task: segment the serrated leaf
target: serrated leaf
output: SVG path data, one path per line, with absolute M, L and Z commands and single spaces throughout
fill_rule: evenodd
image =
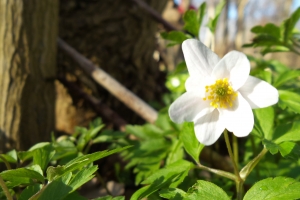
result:
M 17 168 L 19 169 L 8 170 L 1 172 L 0 175 L 5 181 L 8 181 L 7 186 L 9 187 L 13 187 L 17 186 L 21 184 L 33 184 L 37 181 L 41 182 L 42 184 L 44 181 L 44 177 L 39 173 L 33 170 L 25 168 Z
M 292 159 L 297 161 L 300 157 L 300 147 L 297 143 L 291 142 L 284 142 L 280 144 L 279 145 L 279 150 L 281 155 L 286 158 Z
M 286 107 L 290 108 L 291 110 L 297 113 L 300 113 L 300 95 L 296 93 L 290 91 L 284 90 L 278 90 L 279 94 L 279 106 L 283 108 L 284 109 Z
M 255 109 L 253 110 L 255 123 L 254 122 L 254 127 L 252 132 L 261 138 L 265 138 L 269 140 L 272 138 L 273 129 L 274 121 L 274 111 L 273 107 L 266 107 L 268 108 Z
M 175 140 L 177 141 L 174 141 L 170 151 L 167 158 L 166 163 L 166 165 L 168 165 L 175 162 L 179 160 L 182 160 L 184 155 L 184 153 L 182 147 L 182 142 L 179 140 Z
M 191 38 L 191 37 L 180 31 L 171 31 L 169 32 L 165 32 L 161 33 L 161 37 L 165 39 L 170 41 L 171 42 L 167 45 L 169 46 L 173 46 L 179 44 L 180 44 L 185 40 L 189 38 Z
M 175 174 L 179 174 L 180 173 L 190 169 L 193 165 L 193 164 L 185 160 L 180 160 L 176 162 L 169 165 L 165 168 L 161 169 L 154 173 L 144 181 L 143 180 L 142 184 L 150 184 L 154 182 L 158 179 L 162 177 L 165 179 L 166 178 L 171 175 Z
M 205 145 L 200 144 L 195 135 L 193 122 L 189 122 L 191 123 L 185 122 L 187 123 L 184 123 L 182 130 L 180 134 L 180 139 L 183 143 L 184 147 L 187 152 L 195 161 L 197 164 L 199 161 L 199 157 L 200 153 L 204 146 Z
M 281 156 L 285 158 L 296 160 L 298 160 L 300 157 L 300 147 L 297 143 L 288 141 L 282 142 L 279 144 L 277 144 L 272 141 L 267 140 L 263 140 L 263 143 L 270 153 L 274 155 L 280 152 Z
M 76 190 L 81 186 L 90 180 L 96 175 L 93 174 L 97 171 L 98 167 L 96 166 L 91 166 L 93 167 L 86 168 L 80 171 L 76 174 L 75 175 L 69 183 L 68 185 L 72 187 L 72 192 Z
M 278 87 L 290 80 L 296 78 L 300 76 L 300 70 L 291 70 L 287 71 L 279 75 L 278 78 L 276 78 L 273 84 L 276 87 Z
M 300 17 L 300 7 L 298 8 L 297 8 L 289 18 L 285 20 L 283 24 L 284 30 L 284 41 L 287 42 L 292 34 L 292 32 L 294 28 Z
M 187 193 L 182 190 L 177 188 L 167 188 L 169 189 L 164 189 L 160 191 L 159 190 L 159 195 L 164 198 L 173 200 L 174 199 L 179 200 L 183 199 L 186 195 L 186 194 Z
M 281 37 L 280 28 L 274 24 L 270 23 L 269 23 L 264 26 L 256 26 L 251 29 L 251 32 L 258 34 L 264 34 L 272 36 L 276 38 L 280 38 Z
M 39 199 L 46 200 L 61 200 L 68 195 L 71 190 L 72 192 L 72 188 L 70 186 L 66 185 L 62 177 L 59 178 L 49 183 L 44 187 L 39 192 L 29 199 L 30 200 L 41 200 Z
M 65 165 L 63 166 L 51 167 L 53 166 L 48 167 L 47 172 L 47 177 L 49 181 L 54 180 L 58 178 L 64 174 L 68 173 L 81 168 L 93 162 L 102 158 L 110 155 L 124 150 L 132 146 L 126 146 L 126 147 L 114 149 L 114 150 L 107 151 L 107 150 L 90 154 L 80 156 L 72 160 Z
M 187 10 L 183 16 L 183 19 L 185 23 L 184 27 L 184 31 L 185 30 L 197 37 L 198 37 L 198 34 L 200 26 L 199 22 L 197 18 L 197 13 L 193 10 Z
M 275 129 L 273 137 L 274 142 L 278 144 L 285 141 L 296 141 L 294 142 L 300 141 L 300 122 L 298 121 L 294 122 L 293 123 L 280 125 Z
M 180 160 L 167 166 L 166 168 L 161 169 L 153 174 L 144 181 L 143 180 L 142 184 L 152 184 L 142 188 L 137 191 L 132 195 L 131 200 L 140 199 L 146 197 L 147 197 L 158 190 L 169 186 L 172 187 L 176 187 L 183 179 L 185 177 L 192 166 L 193 165 L 189 162 L 184 160 Z
M 39 165 L 43 171 L 45 170 L 48 165 L 48 164 L 53 156 L 54 156 L 55 152 L 54 148 L 50 144 L 48 145 L 43 146 L 45 147 L 39 148 L 33 151 L 34 152 L 33 157 L 33 164 Z
M 222 200 L 230 200 L 225 191 L 216 185 L 207 181 L 199 180 L 198 179 L 197 183 L 192 186 L 188 191 L 184 199 L 185 200 L 197 200 L 201 199 L 210 200 L 217 200 L 215 199 Z
M 276 177 L 274 178 L 268 178 L 258 182 L 251 187 L 248 191 L 244 197 L 244 200 L 250 200 L 257 199 L 262 200 L 266 199 L 270 200 L 287 199 L 299 199 L 300 197 L 300 183 L 295 180 L 296 179 L 281 177 Z

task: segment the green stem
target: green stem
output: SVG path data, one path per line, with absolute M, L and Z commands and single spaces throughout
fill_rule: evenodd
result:
M 247 177 L 258 163 L 268 151 L 266 148 L 262 148 L 264 149 L 252 160 L 241 170 L 239 174 L 242 180 L 245 180 Z
M 0 185 L 2 188 L 2 189 L 4 192 L 8 200 L 13 200 L 13 199 L 4 181 L 0 175 Z
M 239 178 L 239 173 L 238 169 L 237 164 L 235 161 L 232 150 L 230 143 L 230 142 L 227 130 L 225 130 L 224 133 L 225 140 L 229 155 L 232 161 L 234 168 L 235 175 Z
M 229 155 L 232 161 L 234 168 L 234 170 L 236 177 L 235 181 L 236 185 L 237 198 L 238 200 L 242 200 L 243 196 L 243 186 L 244 180 L 241 179 L 238 169 L 237 162 L 233 154 L 227 130 L 225 130 L 224 133 L 225 140 Z M 237 145 L 237 141 L 235 143 L 234 145 Z M 237 148 L 236 146 L 235 148 Z
M 201 169 L 203 169 L 218 175 L 221 176 L 225 177 L 232 180 L 236 181 L 236 176 L 233 174 L 232 173 L 221 170 L 216 169 L 207 167 L 199 163 L 198 164 L 197 166 Z
M 238 163 L 239 159 L 238 148 L 238 141 L 236 136 L 234 134 L 232 139 L 233 143 L 233 152 L 235 163 Z

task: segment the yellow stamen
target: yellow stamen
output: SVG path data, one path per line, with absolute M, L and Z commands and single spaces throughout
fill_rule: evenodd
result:
M 238 94 L 239 93 L 235 92 L 229 83 L 227 78 L 223 78 L 225 79 L 217 79 L 215 83 L 215 84 L 209 86 L 205 86 L 205 91 L 206 89 L 207 96 L 203 98 L 204 102 L 206 100 L 211 100 L 210 105 L 215 108 L 226 108 L 234 106 L 232 105 Z

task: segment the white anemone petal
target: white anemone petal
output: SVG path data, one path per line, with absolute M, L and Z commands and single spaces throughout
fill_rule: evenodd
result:
M 267 107 L 277 103 L 278 101 L 279 93 L 278 95 L 278 90 L 268 83 L 255 77 L 249 76 L 247 80 L 243 86 L 239 89 L 239 91 L 242 95 L 248 102 L 250 105 L 252 109 L 259 108 Z
M 192 92 L 187 92 L 183 94 L 177 99 L 172 103 L 169 109 L 169 115 L 172 121 L 179 123 L 186 121 L 190 122 L 194 120 L 196 116 L 201 116 L 203 112 L 204 115 L 205 114 L 210 111 L 208 110 L 210 109 L 209 102 L 207 101 L 203 101 L 203 99 L 196 94 Z
M 219 109 L 221 119 L 223 119 L 227 130 L 234 133 L 237 137 L 244 137 L 248 135 L 252 131 L 254 124 L 254 118 L 253 113 L 249 104 L 242 96 L 239 92 L 238 95 L 233 107 L 234 108 L 228 109 Z
M 200 143 L 201 143 L 207 146 L 212 144 L 215 143 L 225 129 L 225 126 L 222 120 L 220 118 L 218 109 L 214 109 L 214 111 L 203 116 L 194 121 L 194 126 L 196 137 Z
M 214 66 L 218 63 L 219 59 L 219 57 L 202 43 L 198 40 L 194 39 L 188 39 L 183 42 L 182 47 L 183 52 L 187 66 L 190 76 L 201 77 L 205 77 L 210 76 Z
M 221 59 L 213 70 L 212 74 L 216 80 L 217 79 L 228 78 L 229 82 L 231 83 L 232 87 L 235 91 L 239 89 L 245 82 L 247 79 L 249 75 L 250 69 L 250 63 L 246 56 L 242 52 L 232 51 L 228 53 Z

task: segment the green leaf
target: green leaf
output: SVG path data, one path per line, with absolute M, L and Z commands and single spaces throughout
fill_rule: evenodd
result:
M 72 188 L 65 183 L 64 178 L 65 177 L 61 177 L 51 182 L 45 186 L 42 190 L 28 200 L 61 200 L 69 194 L 72 190 Z
M 284 142 L 280 144 L 279 145 L 279 149 L 280 153 L 283 157 L 298 161 L 298 160 L 300 157 L 300 147 L 297 143 L 291 142 Z
M 183 19 L 185 23 L 184 27 L 184 31 L 185 30 L 192 34 L 196 37 L 198 37 L 198 34 L 200 26 L 196 12 L 193 10 L 187 10 L 183 16 Z
M 185 122 L 187 123 L 184 123 L 182 130 L 180 134 L 180 139 L 183 143 L 183 145 L 188 154 L 194 159 L 196 163 L 199 163 L 199 157 L 200 153 L 204 146 L 205 145 L 200 144 L 195 135 L 193 122 L 189 122 L 191 123 Z
M 287 44 L 287 42 L 292 34 L 292 32 L 294 28 L 300 17 L 300 7 L 298 8 L 294 12 L 288 19 L 284 21 L 283 25 L 284 29 L 284 40 Z
M 300 197 L 300 183 L 295 180 L 295 179 L 283 177 L 277 177 L 273 178 L 268 178 L 258 182 L 249 189 L 244 198 L 244 200 L 250 200 L 257 199 L 261 200 L 266 199 L 270 200 L 287 199 L 299 199 Z
M 34 181 L 38 181 L 42 183 L 44 182 L 44 177 L 39 173 L 33 170 L 32 170 L 25 168 L 17 168 L 19 169 L 8 170 L 1 172 L 0 175 L 5 181 L 8 181 L 7 186 L 10 187 L 14 187 L 23 184 L 32 184 L 36 182 Z
M 300 113 L 300 95 L 296 93 L 290 91 L 284 90 L 278 90 L 279 94 L 279 106 L 284 109 L 284 108 L 288 107 L 289 108 L 293 111 L 297 113 Z
M 198 12 L 197 19 L 199 26 L 199 30 L 197 31 L 200 31 L 200 28 L 203 21 L 204 17 L 206 13 L 206 2 L 203 2 L 198 9 Z
M 275 129 L 273 137 L 274 142 L 278 144 L 285 141 L 293 141 L 295 142 L 300 141 L 300 122 L 298 121 L 288 124 L 280 125 Z
M 172 31 L 168 32 L 163 32 L 161 33 L 161 37 L 165 39 L 170 41 L 171 42 L 167 45 L 169 46 L 173 46 L 179 44 L 180 44 L 185 40 L 191 38 L 191 37 L 180 31 Z
M 119 148 L 110 151 L 104 150 L 106 151 L 96 152 L 94 153 L 81 156 L 78 157 L 72 160 L 65 165 L 63 166 L 51 167 L 53 166 L 48 167 L 47 172 L 47 177 L 49 181 L 53 180 L 58 178 L 64 174 L 68 173 L 81 168 L 93 162 L 102 158 L 110 155 L 124 150 L 129 148 L 131 146 L 125 146 L 127 147 Z
M 48 144 L 50 145 L 45 145 L 44 147 L 34 150 L 33 159 L 33 164 L 36 164 L 40 166 L 43 171 L 45 170 L 48 165 L 48 164 L 53 156 L 54 156 L 55 152 L 52 146 L 52 145 Z
M 283 142 L 279 144 L 277 144 L 271 141 L 267 140 L 263 140 L 263 143 L 265 146 L 269 151 L 273 155 L 278 153 L 278 151 L 279 151 L 282 157 L 294 160 L 298 160 L 300 157 L 300 147 L 297 143 L 288 141 Z
M 296 78 L 300 76 L 300 70 L 291 70 L 287 71 L 279 75 L 277 79 L 276 78 L 273 84 L 276 87 L 278 87 L 290 80 Z
M 96 175 L 93 174 L 97 171 L 98 167 L 96 166 L 91 166 L 93 167 L 86 168 L 78 172 L 72 179 L 69 183 L 68 185 L 72 187 L 72 191 L 74 191 L 78 189 L 81 186 L 90 180 Z
M 256 26 L 251 29 L 251 32 L 258 34 L 264 34 L 272 36 L 279 39 L 281 37 L 280 28 L 274 24 L 270 23 L 269 23 L 264 26 Z
M 268 107 L 266 108 L 259 109 L 255 109 L 253 110 L 254 116 L 255 124 L 252 132 L 261 138 L 265 138 L 269 140 L 272 138 L 273 129 L 274 121 L 274 111 L 273 107 Z
M 175 162 L 179 160 L 182 160 L 184 155 L 184 153 L 182 147 L 182 142 L 179 140 L 175 140 L 173 143 L 173 144 L 169 153 L 166 161 L 166 165 L 168 165 Z
M 169 189 L 164 189 L 159 192 L 159 195 L 164 198 L 169 199 L 174 199 L 179 200 L 183 199 L 186 195 L 186 191 L 185 193 L 183 190 L 176 188 L 167 188 Z
M 76 191 L 71 193 L 69 193 L 65 198 L 64 196 L 63 200 L 89 200 L 85 197 L 84 197 L 77 193 L 79 192 Z
M 26 189 L 24 189 L 20 195 L 19 200 L 27 200 L 39 191 L 42 187 L 42 185 L 40 184 L 35 184 L 33 185 L 27 186 Z
M 217 200 L 215 199 L 222 200 L 228 200 L 230 199 L 227 195 L 225 191 L 216 185 L 207 181 L 199 180 L 198 180 L 196 184 L 195 184 L 190 188 L 189 189 L 184 199 L 185 200 L 197 200 L 201 199 L 210 200 Z
M 140 199 L 146 197 L 147 197 L 158 190 L 162 188 L 168 187 L 175 187 L 180 183 L 182 182 L 185 177 L 192 166 L 192 163 L 189 162 L 184 160 L 180 160 L 167 166 L 168 167 L 159 170 L 153 174 L 144 181 L 143 180 L 142 184 L 152 184 L 142 188 L 137 191 L 132 195 L 131 200 Z
M 209 20 L 208 24 L 208 28 L 210 29 L 212 33 L 215 33 L 218 20 L 223 9 L 226 4 L 226 0 L 221 0 L 219 4 L 217 6 L 215 12 L 215 16 L 214 18 Z

